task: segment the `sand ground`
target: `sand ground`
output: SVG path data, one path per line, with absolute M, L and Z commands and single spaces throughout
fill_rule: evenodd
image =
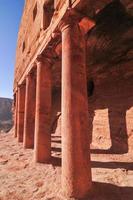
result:
M 51 164 L 38 164 L 34 163 L 34 151 L 31 149 L 23 149 L 22 144 L 17 142 L 17 139 L 13 137 L 13 131 L 10 131 L 10 133 L 1 133 L 0 136 L 0 200 L 69 200 L 61 196 L 61 137 L 59 136 L 52 135 L 52 152 L 53 160 Z M 133 155 L 130 153 L 125 154 L 121 154 L 93 153 L 91 156 L 92 173 L 93 183 L 93 187 L 91 192 L 86 200 L 133 200 Z

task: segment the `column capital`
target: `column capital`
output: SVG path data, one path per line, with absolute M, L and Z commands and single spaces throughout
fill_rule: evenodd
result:
M 31 80 L 37 77 L 36 76 L 36 75 L 34 71 L 29 71 L 31 72 L 27 73 L 25 79 L 28 80 L 26 79 Z
M 18 89 L 23 88 L 25 85 L 25 83 L 20 84 L 18 85 Z
M 80 20 L 79 24 L 80 28 L 84 35 L 88 33 L 95 25 L 95 21 L 90 18 L 86 17 L 84 17 Z
M 31 69 L 32 67 L 31 71 L 33 68 L 36 68 L 36 62 L 34 61 L 31 65 Z
M 18 84 L 18 90 L 24 88 L 26 84 L 26 83 L 25 79 L 24 82 L 22 84 Z
M 32 77 L 31 78 L 32 73 L 30 72 L 28 73 L 27 73 L 25 77 L 26 81 L 30 80 Z
M 35 64 L 44 63 L 48 63 L 50 65 L 54 64 L 53 63 L 52 57 L 51 59 L 48 55 L 43 54 L 39 54 L 36 58 L 35 62 L 37 63 Z
M 14 90 L 14 94 L 17 94 L 18 92 L 18 84 L 16 90 Z
M 19 92 L 18 91 L 18 82 L 16 82 L 16 86 L 13 91 L 15 93 Z
M 60 22 L 58 26 L 59 30 L 62 32 L 67 28 L 70 26 L 74 26 L 77 22 L 78 25 L 78 23 L 81 18 L 81 14 L 79 13 L 74 9 L 69 9 L 65 16 L 63 18 Z

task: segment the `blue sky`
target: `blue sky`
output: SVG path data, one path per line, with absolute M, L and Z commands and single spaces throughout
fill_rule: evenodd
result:
M 0 0 L 0 97 L 5 97 L 12 98 L 13 82 L 15 59 L 16 48 L 17 38 L 18 31 L 22 13 L 24 4 L 24 0 Z

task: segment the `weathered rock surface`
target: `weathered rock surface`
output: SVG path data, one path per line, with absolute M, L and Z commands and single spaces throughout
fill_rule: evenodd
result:
M 105 68 L 112 67 L 113 64 L 114 65 L 120 64 L 124 62 L 124 63 L 132 60 L 133 58 L 133 16 L 127 11 L 126 7 L 118 1 L 112 1 L 114 2 L 106 6 L 103 10 L 99 12 L 95 18 L 96 24 L 96 25 L 88 34 L 88 61 L 89 65 L 103 65 L 107 67 Z

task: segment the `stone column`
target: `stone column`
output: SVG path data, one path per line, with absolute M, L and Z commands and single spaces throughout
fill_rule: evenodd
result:
M 27 75 L 26 80 L 26 91 L 25 104 L 25 108 L 24 125 L 24 140 L 23 142 L 24 148 L 33 148 L 34 146 L 34 138 L 35 122 L 35 102 L 36 92 L 35 77 L 33 73 L 31 73 Z
M 60 27 L 62 34 L 62 109 L 62 170 L 62 187 L 64 194 L 68 197 L 82 198 L 86 196 L 91 188 L 92 182 L 91 173 L 90 156 L 89 147 L 88 124 L 88 103 L 87 92 L 86 69 L 86 49 L 85 40 L 83 36 L 77 23 L 70 18 L 69 17 L 70 21 L 66 20 L 61 23 Z
M 17 134 L 18 142 L 23 142 L 23 138 L 24 122 L 24 117 L 25 101 L 25 84 L 23 84 L 19 86 L 18 89 L 18 108 L 17 123 L 18 121 L 17 125 L 18 123 L 17 128 Z
M 14 116 L 14 137 L 17 137 L 17 123 L 19 122 L 17 122 L 18 108 L 18 91 L 16 91 L 15 96 L 15 103 Z
M 42 56 L 39 56 L 37 59 L 37 74 L 36 93 L 36 105 L 35 124 L 35 161 L 37 162 L 41 162 L 45 163 L 49 162 L 49 161 L 51 157 L 51 135 L 50 130 L 51 110 L 51 92 L 52 94 L 51 87 L 51 65 L 50 61 L 46 58 Z

